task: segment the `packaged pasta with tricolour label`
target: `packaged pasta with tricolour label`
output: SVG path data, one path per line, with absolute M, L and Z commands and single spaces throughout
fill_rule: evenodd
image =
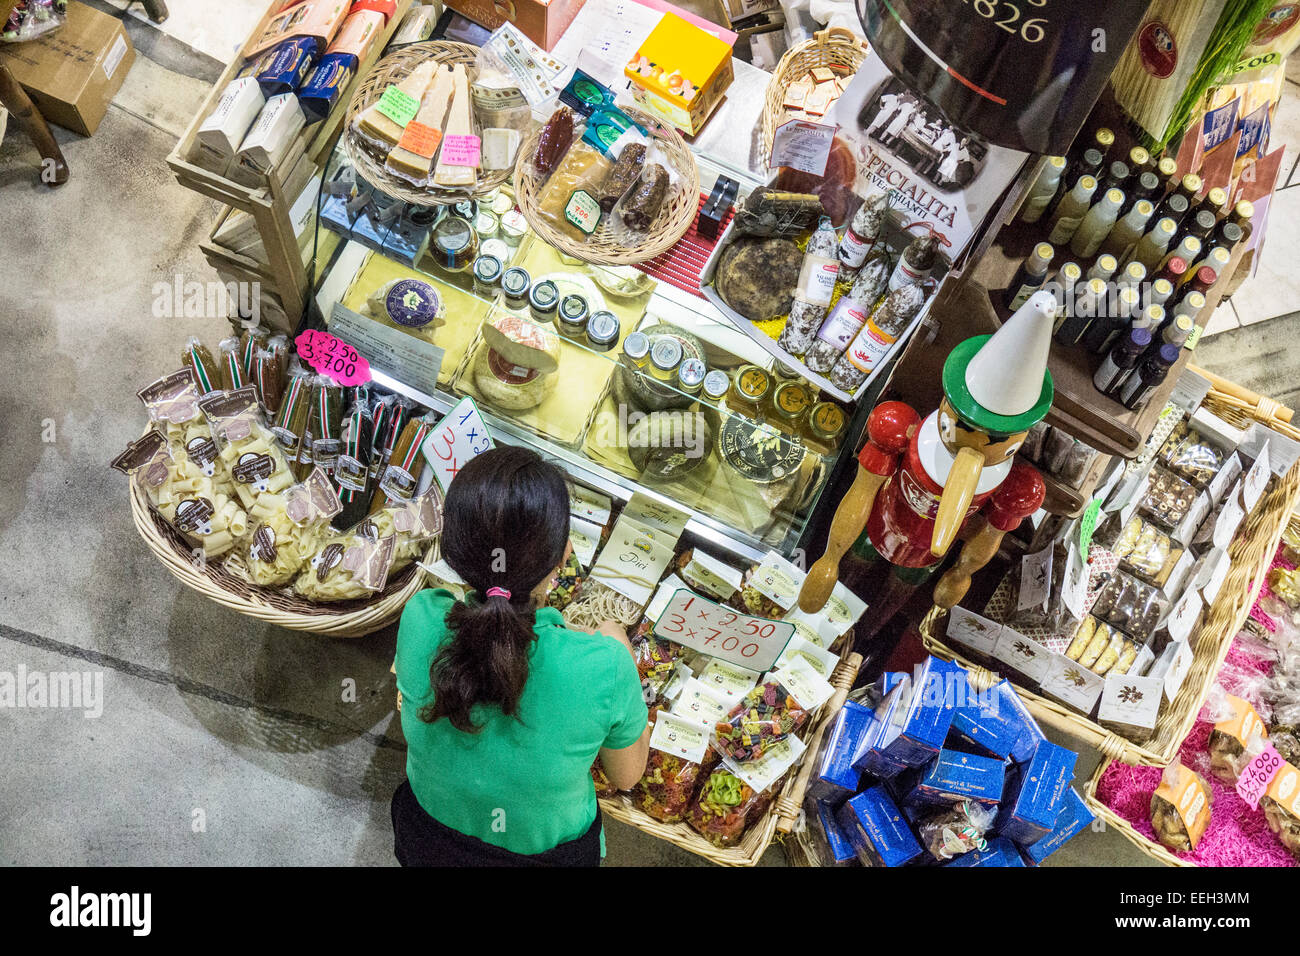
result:
M 294 590 L 303 597 L 322 602 L 362 599 L 383 590 L 389 576 L 396 539 L 393 534 L 377 539 L 374 523 L 368 519 L 349 531 L 322 539 L 294 584 Z

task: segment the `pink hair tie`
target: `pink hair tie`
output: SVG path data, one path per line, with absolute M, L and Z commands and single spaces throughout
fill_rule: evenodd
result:
M 511 597 L 511 593 L 509 590 L 499 587 L 491 587 L 486 592 L 486 596 L 489 598 L 499 596 L 506 598 L 508 601 Z

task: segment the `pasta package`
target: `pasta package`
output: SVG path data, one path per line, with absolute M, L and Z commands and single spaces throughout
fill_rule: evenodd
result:
M 365 536 L 358 530 L 368 522 L 363 522 L 358 528 L 323 539 L 310 558 L 308 565 L 295 581 L 294 590 L 302 596 L 315 601 L 328 602 L 365 598 L 383 589 L 387 581 L 396 541 L 392 534 L 378 541 Z
M 389 505 L 409 501 L 416 495 L 426 460 L 419 451 L 434 425 L 423 418 L 415 418 L 406 423 L 390 453 L 386 464 L 380 474 L 371 507 L 372 514 Z
M 230 471 L 236 496 L 246 510 L 253 511 L 261 496 L 277 496 L 294 484 L 294 476 L 283 453 L 261 421 L 255 389 L 246 387 L 227 393 L 223 393 L 201 400 L 200 406 L 211 428 L 213 436 L 223 443 L 219 457 Z
M 688 813 L 687 823 L 717 848 L 733 847 L 739 844 L 749 823 L 760 818 L 780 790 L 779 782 L 769 787 L 761 793 L 757 793 L 747 784 L 726 770 L 720 769 L 713 771 L 704 782 Z
M 718 762 L 719 756 L 712 751 L 706 751 L 703 763 L 694 763 L 676 755 L 652 748 L 649 753 L 646 771 L 633 789 L 633 798 L 636 805 L 651 817 L 665 823 L 681 822 L 686 816 L 697 785 L 702 775 L 707 775 Z
M 213 481 L 215 491 L 228 497 L 234 497 L 233 479 L 225 462 L 220 459 L 220 449 L 207 422 L 199 413 L 197 390 L 187 370 L 178 370 L 139 390 L 138 394 L 155 426 L 163 431 L 174 457 L 184 457 L 195 470 Z
M 253 583 L 269 587 L 279 587 L 289 583 L 316 549 L 330 519 L 341 511 L 342 506 L 329 480 L 320 468 L 315 468 L 304 482 L 290 487 L 282 494 L 260 496 L 249 512 L 253 532 L 242 553 L 246 575 Z
M 394 537 L 394 551 L 389 573 L 395 573 L 403 569 L 423 555 L 430 541 L 441 532 L 443 521 L 443 498 L 435 482 L 425 494 L 406 502 L 392 502 L 360 523 L 361 535 L 377 541 L 390 536 Z
M 731 710 L 726 721 L 716 723 L 714 737 L 715 747 L 724 755 L 741 762 L 759 758 L 775 744 L 797 731 L 807 719 L 808 712 L 777 678 L 771 676 L 747 693 Z
M 112 463 L 113 467 L 131 477 L 146 494 L 158 512 L 193 544 L 202 548 L 205 557 L 211 558 L 227 553 L 247 531 L 247 515 L 234 499 L 216 490 L 212 479 L 202 474 L 188 459 L 173 457 L 165 436 L 152 428 L 148 433 L 135 441 Z

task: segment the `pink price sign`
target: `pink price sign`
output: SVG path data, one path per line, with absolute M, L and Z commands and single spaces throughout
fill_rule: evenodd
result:
M 343 386 L 359 385 L 370 381 L 371 373 L 367 359 L 345 342 L 329 333 L 320 330 L 308 329 L 295 338 L 295 344 L 299 357 L 312 368 Z
M 687 589 L 677 589 L 653 627 L 654 636 L 673 641 L 700 652 L 754 671 L 762 672 L 770 669 L 785 648 L 795 629 L 794 624 L 746 615 L 715 603 Z
M 1266 791 L 1269 785 L 1282 767 L 1284 761 L 1271 742 L 1263 751 L 1248 763 L 1239 776 L 1236 788 L 1237 793 L 1253 810 L 1258 808 L 1259 801 Z

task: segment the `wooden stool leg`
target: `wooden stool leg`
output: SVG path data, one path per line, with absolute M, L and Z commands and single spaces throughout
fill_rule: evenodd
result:
M 41 177 L 43 181 L 53 186 L 64 184 L 69 178 L 69 169 L 49 127 L 44 118 L 6 66 L 0 62 L 0 104 L 4 105 L 23 128 L 31 139 L 43 158 Z
M 162 23 L 168 18 L 169 13 L 164 0 L 140 0 L 146 11 L 147 16 L 155 23 Z

